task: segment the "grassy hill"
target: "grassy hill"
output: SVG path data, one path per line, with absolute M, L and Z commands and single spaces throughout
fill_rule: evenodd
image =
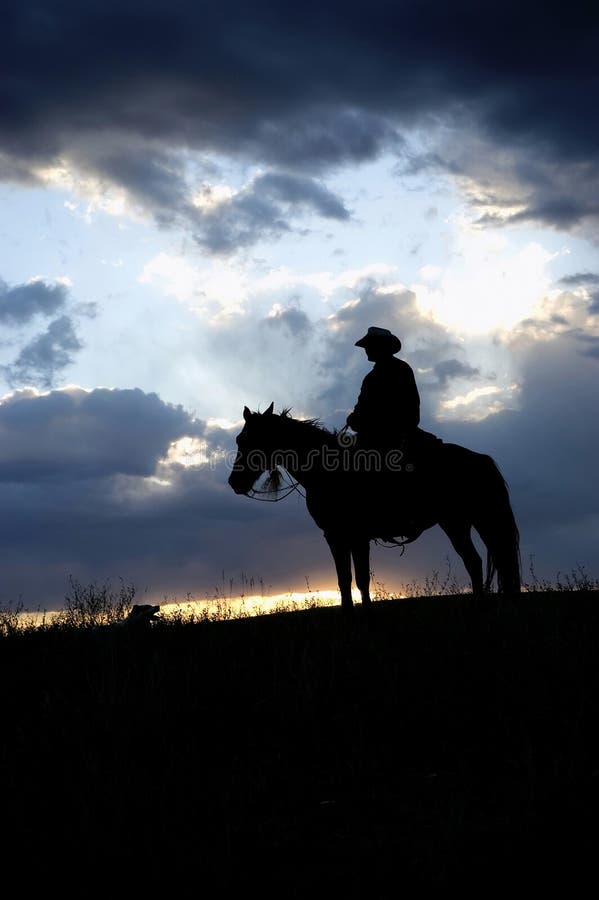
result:
M 359 606 L 350 622 L 334 607 L 219 622 L 161 621 L 146 629 L 62 627 L 13 631 L 0 638 L 1 741 L 0 746 L 5 860 L 44 851 L 68 866 L 75 861 L 100 874 L 118 862 L 134 863 L 140 873 L 193 871 L 195 887 L 207 897 L 259 886 L 289 898 L 319 895 L 394 898 L 407 887 L 530 887 L 562 883 L 570 889 L 595 865 L 599 792 L 599 594 L 596 590 L 544 591 L 474 602 L 466 595 L 378 601 L 367 619 Z

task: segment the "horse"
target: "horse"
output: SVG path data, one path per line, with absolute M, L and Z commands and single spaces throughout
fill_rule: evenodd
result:
M 322 531 L 334 560 L 343 611 L 352 610 L 352 564 L 363 607 L 370 608 L 370 545 L 372 540 L 406 546 L 436 524 L 445 532 L 469 575 L 473 595 L 480 597 L 491 591 L 496 576 L 498 593 L 518 593 L 521 589 L 519 532 L 511 505 L 507 483 L 493 457 L 436 438 L 437 448 L 429 463 L 407 462 L 401 452 L 386 455 L 384 465 L 375 465 L 381 454 L 365 454 L 353 446 L 345 430 L 329 431 L 316 419 L 294 419 L 287 409 L 275 415 L 273 402 L 263 413 L 243 409 L 244 426 L 236 438 L 237 454 L 227 483 L 239 496 L 256 494 L 255 484 L 268 472 L 271 486 L 279 490 L 282 472 L 291 476 L 290 488 L 301 486 L 311 518 Z M 472 540 L 473 527 L 486 547 L 487 561 L 485 580 L 482 560 Z

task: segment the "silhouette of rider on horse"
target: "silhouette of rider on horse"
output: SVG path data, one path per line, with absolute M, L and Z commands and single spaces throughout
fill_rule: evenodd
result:
M 365 335 L 355 345 L 365 350 L 368 360 L 375 364 L 363 380 L 356 405 L 345 421 L 347 426 L 356 433 L 356 450 L 376 451 L 380 464 L 377 469 L 385 479 L 392 479 L 390 486 L 398 484 L 395 473 L 400 472 L 406 476 L 401 479 L 403 499 L 424 500 L 423 493 L 434 490 L 432 482 L 434 455 L 443 442 L 434 435 L 419 428 L 420 420 L 420 398 L 413 370 L 409 364 L 395 355 L 401 348 L 401 341 L 387 329 L 371 325 Z M 427 476 L 424 483 L 417 477 L 424 469 Z M 393 467 L 388 463 L 392 457 L 396 463 Z

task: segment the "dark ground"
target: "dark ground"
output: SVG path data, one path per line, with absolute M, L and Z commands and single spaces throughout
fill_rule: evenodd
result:
M 5 873 L 21 859 L 58 861 L 65 871 L 77 866 L 101 880 L 122 863 L 146 878 L 181 882 L 177 896 L 270 893 L 286 898 L 319 895 L 389 899 L 415 888 L 472 888 L 485 895 L 494 890 L 565 888 L 570 894 L 596 868 L 599 807 L 599 594 L 595 591 L 531 593 L 475 606 L 467 596 L 376 602 L 370 622 L 356 606 L 353 623 L 344 621 L 337 607 L 233 621 L 187 625 L 159 623 L 138 634 L 114 628 L 39 631 L 0 638 L 2 845 Z M 18 863 L 24 888 L 29 875 Z

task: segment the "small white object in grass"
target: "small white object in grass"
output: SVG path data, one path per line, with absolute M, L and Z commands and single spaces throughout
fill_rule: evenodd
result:
M 155 621 L 154 617 L 160 612 L 160 606 L 148 604 L 135 604 L 130 611 L 128 616 L 119 623 L 119 626 L 130 627 L 141 627 L 149 625 L 153 621 Z

